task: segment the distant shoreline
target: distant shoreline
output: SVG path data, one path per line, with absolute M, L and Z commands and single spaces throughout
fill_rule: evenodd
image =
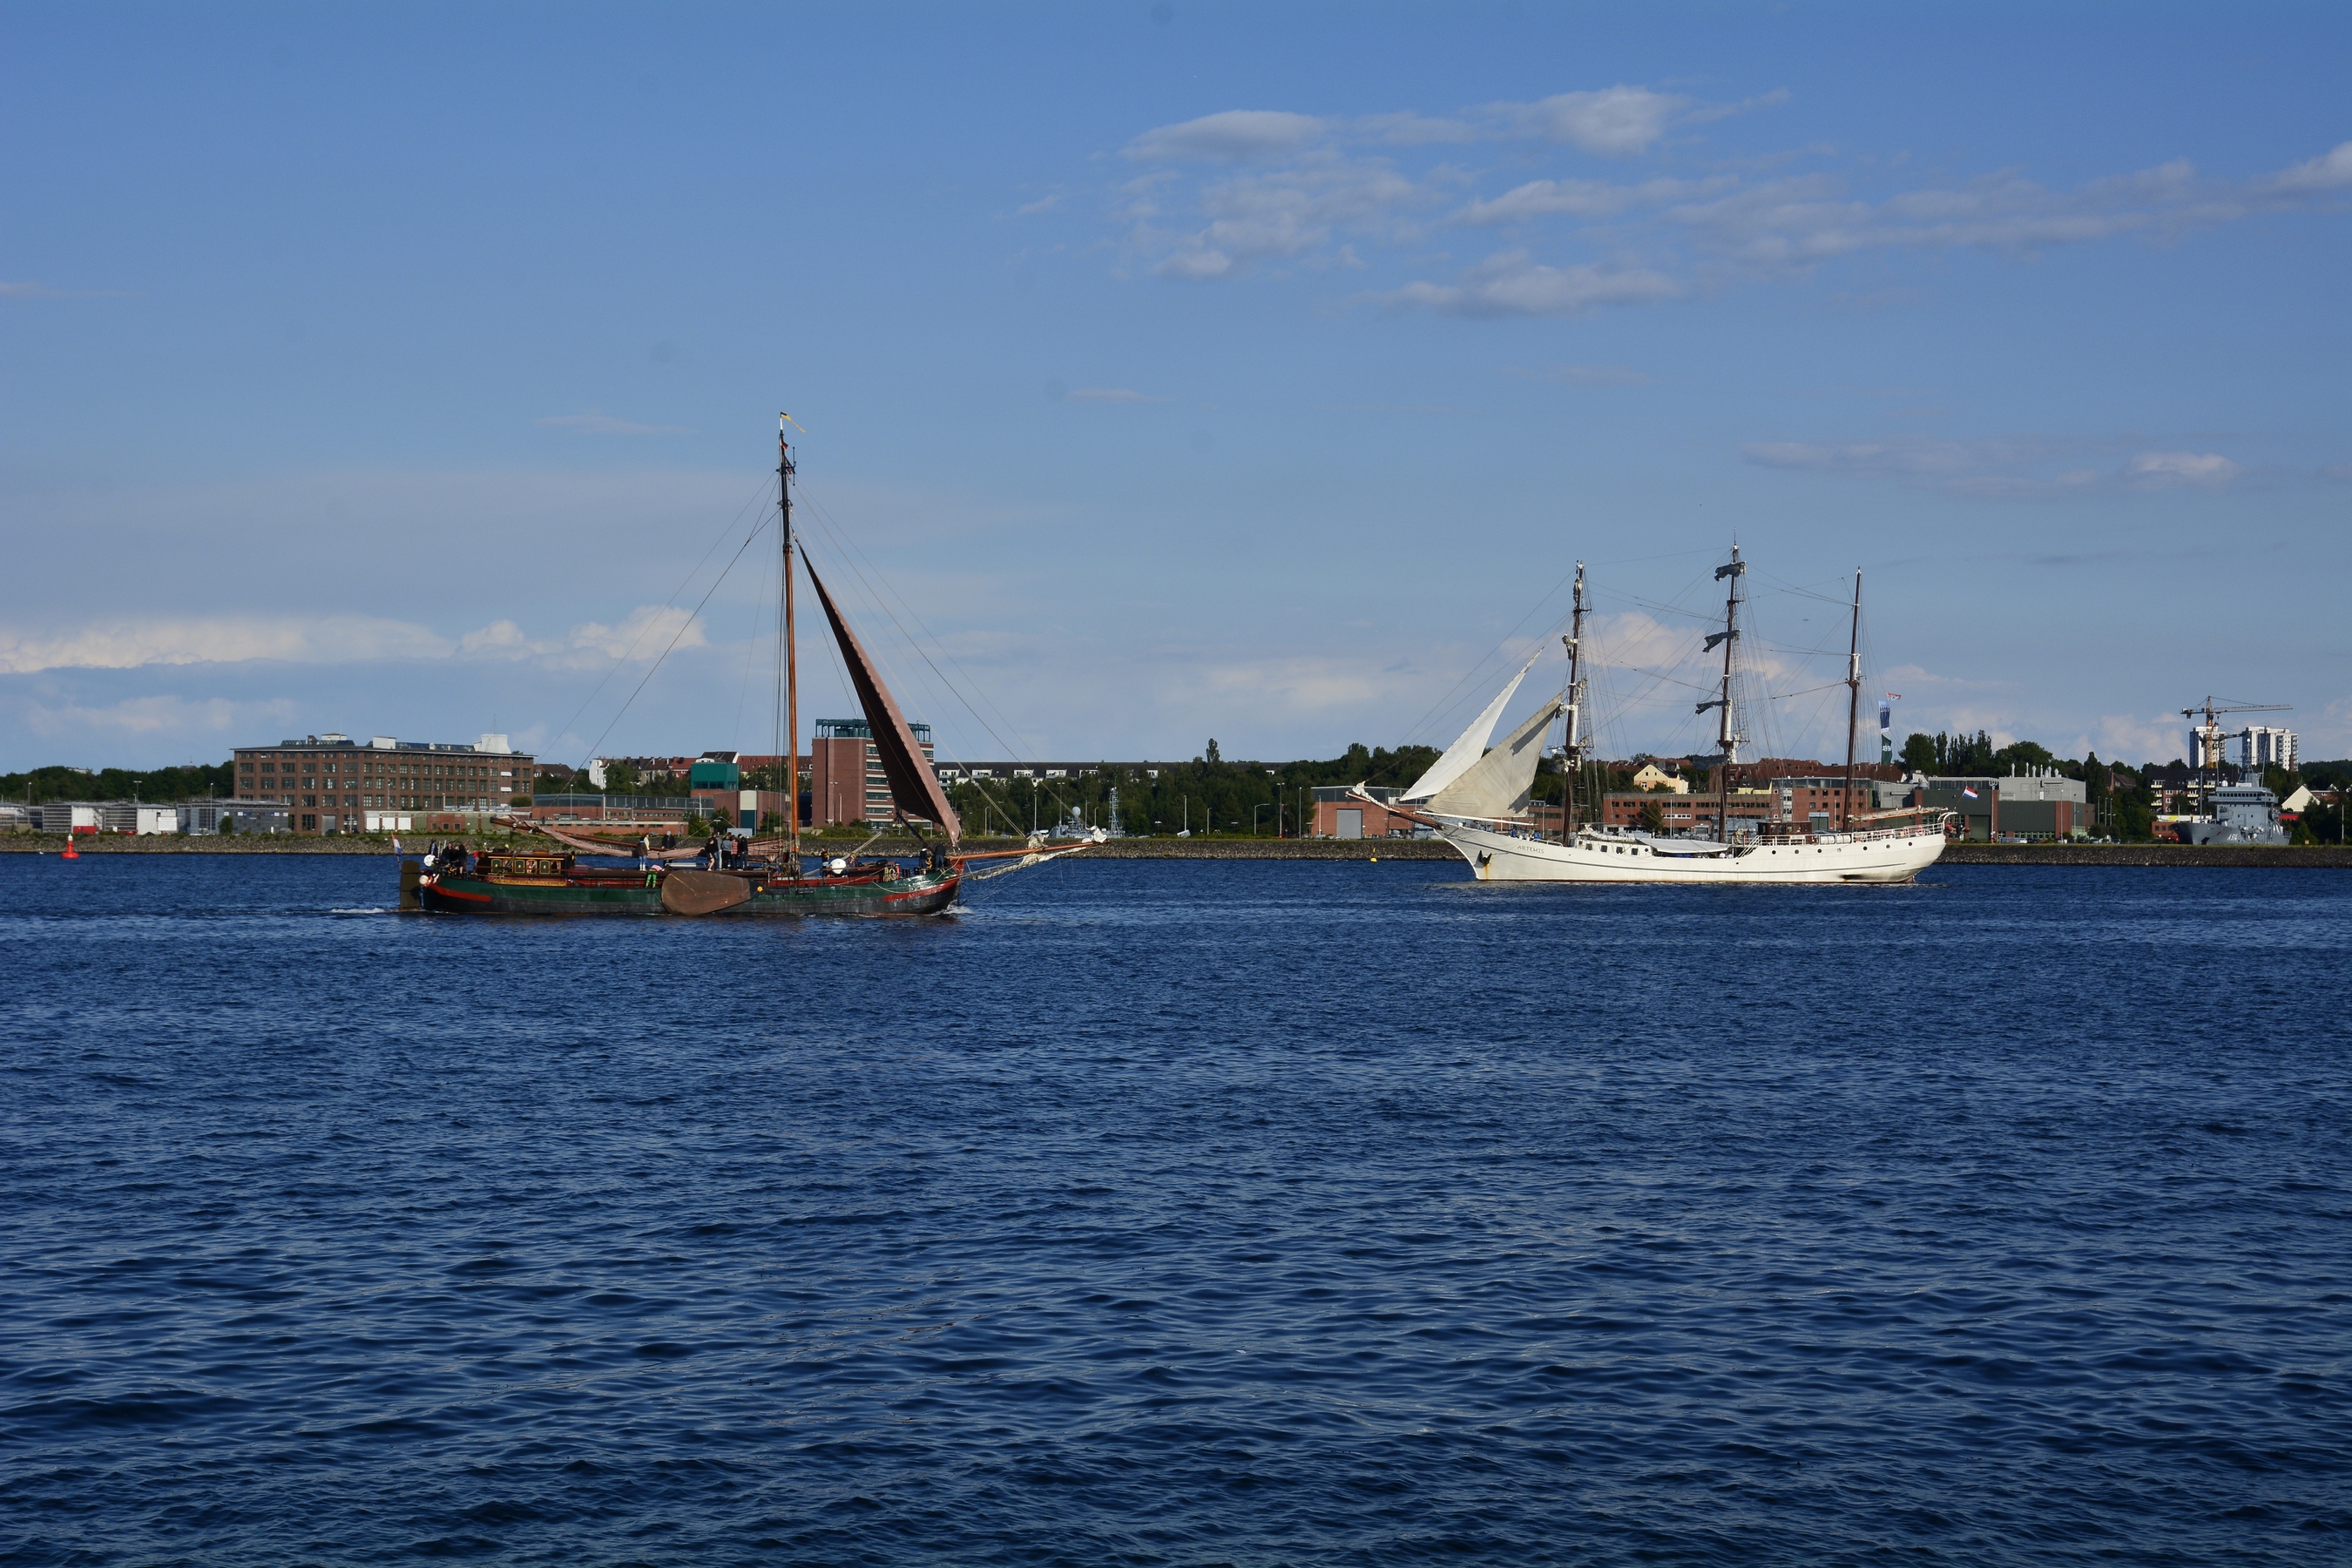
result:
M 1994 845 L 1979 843 L 1948 845 L 1937 865 L 2083 866 L 2216 868 L 2352 869 L 2352 849 L 2335 846 L 2275 847 L 2147 844 L 2093 845 L 2076 844 Z M 1111 840 L 1087 849 L 1084 858 L 1097 859 L 1285 860 L 1298 861 L 1447 860 L 1460 858 L 1452 847 L 1437 840 L 1194 839 L 1154 837 Z M 85 855 L 173 854 L 388 856 L 389 842 L 360 838 L 277 836 L 201 837 L 84 837 L 76 841 Z M 58 853 L 67 842 L 63 835 L 0 834 L 0 853 Z M 912 840 L 883 840 L 871 845 L 867 853 L 910 855 L 920 849 Z M 805 853 L 845 853 L 857 847 L 850 840 L 804 840 Z M 971 840 L 974 845 L 1017 847 L 1017 840 Z M 413 850 L 429 840 L 420 834 L 406 840 Z

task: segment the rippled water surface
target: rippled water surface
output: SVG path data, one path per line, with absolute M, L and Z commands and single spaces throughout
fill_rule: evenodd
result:
M 1455 864 L 1065 863 L 989 884 L 962 918 L 916 922 L 512 921 L 394 915 L 388 858 L 5 856 L 0 872 L 0 1559 L 14 1563 L 347 1563 L 443 1555 L 562 1564 L 776 1563 L 2343 1563 L 2352 1549 L 2352 1226 L 2347 1217 L 2352 878 L 2341 873 L 1941 868 L 1909 889 L 1480 889 Z

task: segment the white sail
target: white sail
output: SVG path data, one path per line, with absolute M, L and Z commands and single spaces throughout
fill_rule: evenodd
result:
M 1506 706 L 1541 653 L 1540 648 L 1422 777 L 1399 798 L 1407 805 L 1432 799 L 1478 763 Z
M 1481 819 L 1517 816 L 1527 812 L 1532 783 L 1542 756 L 1542 742 L 1549 723 L 1565 707 L 1561 699 L 1554 698 L 1514 730 L 1501 743 L 1486 752 L 1428 802 L 1427 809 L 1435 814 Z

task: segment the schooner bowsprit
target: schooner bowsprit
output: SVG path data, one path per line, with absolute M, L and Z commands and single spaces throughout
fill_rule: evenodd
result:
M 778 480 L 782 573 L 779 679 L 784 689 L 787 800 L 785 833 L 730 851 L 723 834 L 714 833 L 709 849 L 646 850 L 639 865 L 583 864 L 580 856 L 629 856 L 630 849 L 541 827 L 553 846 L 432 858 L 435 863 L 404 862 L 403 878 L 425 910 L 506 914 L 843 915 L 922 915 L 946 912 L 954 903 L 970 862 L 1013 855 L 1032 863 L 1074 852 L 1086 845 L 963 853 L 961 824 L 881 674 L 812 563 L 802 558 L 860 705 L 888 788 L 895 820 L 922 842 L 924 823 L 936 834 L 917 857 L 839 855 L 808 865 L 802 850 L 798 805 L 797 677 L 792 483 L 796 470 L 780 416 Z
M 1938 858 L 1945 843 L 1944 813 L 1916 810 L 1851 815 L 1860 683 L 1860 574 L 1856 574 L 1846 681 L 1850 690 L 1846 777 L 1847 815 L 1828 833 L 1787 821 L 1760 824 L 1752 837 L 1735 838 L 1729 831 L 1729 773 L 1740 743 L 1733 679 L 1746 563 L 1736 545 L 1715 578 L 1728 582 L 1722 630 L 1706 636 L 1705 652 L 1724 652 L 1718 690 L 1695 710 L 1717 714 L 1716 837 L 1712 839 L 1582 826 L 1572 821 L 1572 802 L 1563 802 L 1561 832 L 1556 839 L 1537 835 L 1528 812 L 1550 721 L 1566 717 L 1563 754 L 1572 779 L 1586 746 L 1585 584 L 1582 564 L 1577 566 L 1570 634 L 1564 637 L 1570 669 L 1563 689 L 1489 750 L 1487 743 L 1509 700 L 1537 661 L 1530 658 L 1430 769 L 1388 807 L 1429 827 L 1460 852 L 1481 881 L 1893 883 L 1908 882 Z M 1359 784 L 1356 795 L 1380 805 Z

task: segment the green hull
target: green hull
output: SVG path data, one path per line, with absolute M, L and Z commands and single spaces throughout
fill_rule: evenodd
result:
M 442 912 L 550 915 L 664 915 L 656 871 L 634 880 L 567 879 L 563 883 L 497 881 L 472 876 L 428 874 L 419 879 L 417 892 L 423 909 Z M 750 900 L 708 918 L 776 915 L 897 916 L 940 913 L 952 904 L 960 885 L 960 874 L 926 871 L 885 881 L 871 878 L 815 879 L 757 889 Z

